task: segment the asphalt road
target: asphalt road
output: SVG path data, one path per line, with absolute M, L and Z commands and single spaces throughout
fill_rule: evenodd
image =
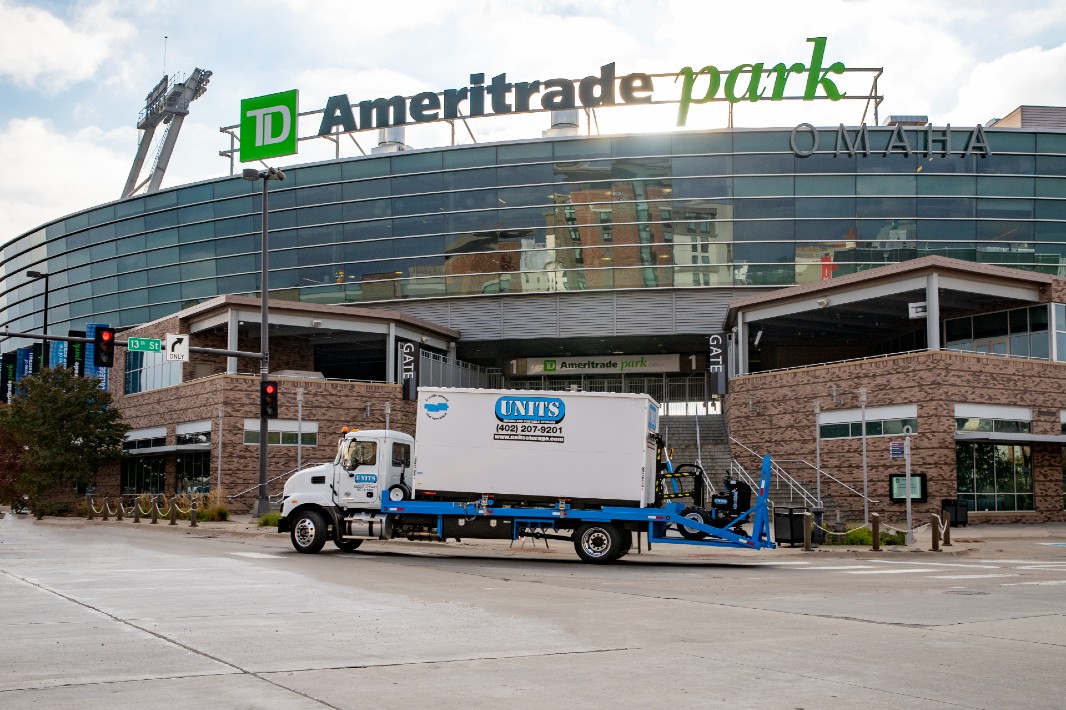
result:
M 0 708 L 315 708 L 418 707 L 435 708 L 555 706 L 637 708 L 1062 708 L 1066 702 L 1066 528 L 1004 541 L 970 528 L 948 553 L 889 551 L 879 555 L 840 551 L 718 552 L 662 545 L 607 567 L 580 564 L 569 545 L 468 544 L 370 543 L 353 555 L 332 548 L 312 557 L 293 553 L 286 536 L 248 533 L 247 526 L 180 528 L 100 521 L 34 520 L 11 514 L 0 520 Z

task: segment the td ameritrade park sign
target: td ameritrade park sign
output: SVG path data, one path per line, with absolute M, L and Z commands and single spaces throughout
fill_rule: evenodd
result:
M 535 375 L 556 376 L 594 374 L 647 374 L 689 372 L 702 372 L 707 366 L 707 358 L 701 354 L 651 354 L 639 355 L 626 354 L 609 356 L 566 356 L 542 358 L 523 358 L 510 361 L 508 369 L 511 376 L 531 376 Z
M 576 81 L 562 78 L 513 82 L 503 72 L 486 81 L 485 73 L 472 73 L 469 86 L 418 93 L 411 97 L 391 96 L 352 102 L 346 93 L 329 97 L 323 112 L 316 137 L 403 125 L 498 115 L 660 103 L 678 103 L 677 126 L 685 126 L 691 106 L 715 101 L 744 102 L 795 100 L 840 100 L 849 95 L 838 87 L 836 78 L 849 71 L 842 62 L 825 63 L 826 37 L 807 38 L 811 55 L 806 62 L 777 63 L 769 66 L 762 62 L 740 64 L 726 71 L 710 64 L 698 69 L 683 67 L 673 77 L 675 97 L 657 99 L 653 75 L 638 72 L 617 76 L 615 62 L 603 65 L 598 73 Z M 297 153 L 298 91 L 292 90 L 241 101 L 240 159 L 243 163 Z M 801 87 L 799 95 L 785 94 Z

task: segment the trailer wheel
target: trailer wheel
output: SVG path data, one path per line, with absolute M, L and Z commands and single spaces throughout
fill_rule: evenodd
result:
M 309 508 L 301 512 L 294 518 L 290 535 L 293 547 L 297 552 L 311 554 L 319 552 L 326 542 L 326 523 L 321 513 Z
M 620 531 L 622 534 L 618 557 L 619 559 L 629 553 L 632 549 L 634 540 L 632 531 L 624 529 Z
M 621 556 L 622 535 L 619 529 L 613 525 L 604 523 L 585 523 L 577 528 L 574 533 L 574 543 L 577 554 L 583 561 L 593 563 L 606 563 L 614 561 Z
M 711 516 L 709 512 L 702 508 L 691 506 L 681 510 L 681 515 L 686 518 L 707 525 L 713 525 Z M 682 537 L 689 540 L 701 540 L 707 537 L 708 533 L 697 529 L 685 527 L 684 525 L 679 524 L 678 529 Z
M 402 484 L 397 484 L 389 487 L 387 494 L 389 500 L 393 502 L 407 500 L 411 498 L 411 493 L 407 486 Z
M 334 539 L 334 545 L 341 550 L 347 552 L 354 552 L 359 548 L 363 541 L 362 539 Z

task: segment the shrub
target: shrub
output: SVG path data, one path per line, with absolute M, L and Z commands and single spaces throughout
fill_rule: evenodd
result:
M 855 546 L 872 546 L 872 530 L 868 527 L 861 527 L 849 530 L 845 535 L 826 534 L 825 545 Z M 891 532 L 881 531 L 880 536 L 882 545 L 900 545 L 905 544 L 905 532 Z
M 198 511 L 197 518 L 199 522 L 215 522 L 228 520 L 229 516 L 229 512 L 225 505 L 215 504 L 213 503 Z
M 277 527 L 281 518 L 281 512 L 273 511 L 260 516 L 258 523 L 258 527 Z

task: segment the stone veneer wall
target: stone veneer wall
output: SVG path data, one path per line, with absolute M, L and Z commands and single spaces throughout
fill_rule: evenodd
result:
M 730 435 L 760 453 L 769 453 L 776 458 L 815 461 L 815 400 L 819 401 L 823 412 L 860 407 L 856 391 L 862 386 L 868 389 L 867 408 L 917 403 L 919 432 L 912 436 L 912 473 L 928 474 L 928 504 L 913 504 L 917 523 L 924 523 L 944 498 L 956 498 L 955 433 L 954 405 L 959 402 L 1032 407 L 1034 435 L 1060 435 L 1060 410 L 1066 409 L 1066 364 L 941 351 L 895 356 L 737 377 L 730 381 L 727 411 Z M 970 513 L 971 522 L 1033 522 L 1064 521 L 1062 450 L 1060 443 L 1032 445 L 1035 512 Z M 869 508 L 888 522 L 904 520 L 906 505 L 889 501 L 889 473 L 904 473 L 903 462 L 890 460 L 887 443 L 902 436 L 867 437 L 867 465 L 870 497 L 880 501 Z M 862 491 L 861 438 L 823 440 L 821 446 L 822 469 L 856 489 Z M 823 478 L 822 490 L 827 510 L 839 509 L 847 520 L 862 520 L 863 500 Z M 784 464 L 785 469 L 813 491 L 815 487 L 813 472 L 805 466 Z M 752 455 L 733 444 L 733 456 L 746 465 Z M 832 386 L 837 387 L 838 403 L 831 399 Z

